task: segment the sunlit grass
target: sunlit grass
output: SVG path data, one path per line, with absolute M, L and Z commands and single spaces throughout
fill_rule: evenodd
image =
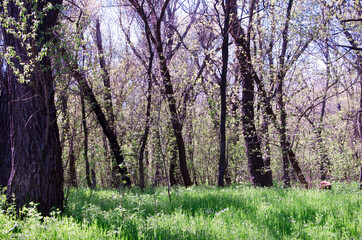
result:
M 171 190 L 171 203 L 166 188 L 147 189 L 143 192 L 138 189 L 124 190 L 103 190 L 93 191 L 86 189 L 72 189 L 66 210 L 63 215 L 54 214 L 53 216 L 42 219 L 35 211 L 28 211 L 28 217 L 21 221 L 8 214 L 0 213 L 0 238 L 5 239 L 11 238 L 30 239 L 202 239 L 362 239 L 362 220 L 361 195 L 357 184 L 336 184 L 331 191 L 272 188 L 256 188 L 242 185 L 225 188 L 207 187 L 175 188 Z

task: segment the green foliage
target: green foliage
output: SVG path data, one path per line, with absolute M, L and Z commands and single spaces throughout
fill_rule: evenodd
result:
M 23 56 L 17 55 L 14 46 L 7 46 L 3 56 L 7 61 L 8 66 L 10 66 L 13 72 L 20 82 L 29 82 L 31 76 L 36 69 L 43 58 L 48 55 L 49 51 L 52 47 L 52 43 L 45 41 L 40 36 L 39 31 L 45 17 L 50 10 L 54 9 L 54 7 L 51 3 L 45 4 L 41 4 L 37 1 L 30 1 L 32 2 L 18 0 L 14 1 L 16 7 L 19 12 L 16 17 L 11 16 L 9 9 L 10 4 L 10 0 L 3 0 L 0 6 L 3 12 L 0 16 L 0 23 L 6 33 L 14 37 L 19 43 L 22 49 L 25 54 Z
M 278 187 L 265 189 L 242 185 L 238 185 L 227 188 L 205 187 L 173 188 L 171 192 L 173 202 L 169 201 L 166 188 L 147 189 L 143 192 L 138 189 L 116 191 L 112 190 L 105 190 L 93 191 L 86 189 L 72 189 L 70 200 L 64 215 L 55 212 L 49 217 L 40 218 L 35 205 L 31 205 L 22 211 L 27 215 L 22 221 L 3 213 L 0 214 L 0 223 L 2 227 L 0 234 L 1 239 L 15 238 L 26 239 L 174 239 L 359 239 L 362 233 L 362 203 L 357 184 L 340 184 L 336 183 L 331 191 L 290 189 L 283 189 Z

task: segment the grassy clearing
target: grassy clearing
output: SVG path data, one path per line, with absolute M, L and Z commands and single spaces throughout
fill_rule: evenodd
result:
M 108 190 L 91 191 L 87 189 L 72 189 L 68 205 L 65 213 L 61 215 L 55 213 L 50 217 L 42 219 L 33 207 L 26 210 L 28 217 L 24 220 L 17 220 L 10 214 L 0 213 L 0 238 L 5 239 L 13 238 L 26 239 L 362 239 L 362 197 L 357 184 L 346 185 L 338 184 L 330 191 L 272 188 L 268 189 L 254 188 L 247 186 L 235 186 L 223 189 L 211 187 L 174 188 L 171 192 L 171 203 L 165 188 L 147 189 L 144 193 L 137 189 L 120 191 Z

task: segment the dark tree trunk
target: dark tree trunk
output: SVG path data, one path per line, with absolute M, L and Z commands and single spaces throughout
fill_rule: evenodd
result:
M 84 75 L 80 70 L 76 62 L 71 63 L 71 68 L 72 74 L 78 83 L 81 85 L 83 94 L 86 99 L 90 104 L 90 106 L 103 130 L 103 131 L 107 138 L 109 142 L 112 153 L 116 161 L 116 167 L 122 178 L 122 180 L 126 186 L 131 186 L 131 183 L 126 166 L 124 166 L 124 161 L 123 154 L 120 147 L 119 142 L 118 144 L 116 133 L 112 129 L 109 124 L 99 104 L 94 95 L 92 90 L 89 86 Z M 118 181 L 115 187 L 118 187 L 120 183 Z
M 280 129 L 279 133 L 281 150 L 282 150 L 283 176 L 284 187 L 290 187 L 289 164 L 288 154 L 287 129 L 287 116 L 285 106 L 284 97 L 283 99 L 284 93 L 283 89 L 284 85 L 284 80 L 286 71 L 285 66 L 285 57 L 287 49 L 288 43 L 288 37 L 289 23 L 293 4 L 293 0 L 289 0 L 287 10 L 285 23 L 284 28 L 282 34 L 282 49 L 281 53 L 279 57 L 279 71 L 277 75 L 277 104 L 279 109 L 280 125 Z
M 96 189 L 97 186 L 96 175 L 94 167 L 91 169 L 92 183 L 92 189 Z
M 283 98 L 283 80 L 281 80 L 285 77 L 279 76 L 278 79 L 277 97 L 277 101 L 279 109 L 280 119 L 280 133 L 279 135 L 280 139 L 280 143 L 282 154 L 282 165 L 283 175 L 282 180 L 283 178 L 284 187 L 290 187 L 289 164 L 288 152 L 286 127 L 287 123 L 286 120 L 287 116 L 285 108 L 285 106 Z
M 69 144 L 68 162 L 69 160 L 68 176 L 69 180 L 68 181 L 69 186 L 78 187 L 77 180 L 77 176 L 75 162 L 76 164 L 76 159 L 74 151 L 74 135 L 73 133 L 70 137 Z
M 110 76 L 105 60 L 101 33 L 100 26 L 99 18 L 97 18 L 96 23 L 96 43 L 98 51 L 99 59 L 100 66 L 102 71 L 101 74 L 103 81 L 105 94 L 104 92 L 105 108 L 105 110 L 108 121 L 113 132 L 115 132 L 115 117 L 113 109 L 112 95 L 111 82 Z M 112 166 L 112 180 L 113 184 L 118 182 L 117 178 L 117 171 L 118 167 L 116 166 Z M 107 160 L 108 159 L 112 157 L 107 156 Z M 105 151 L 106 154 L 108 154 L 108 151 Z
M 321 111 L 317 128 L 316 132 L 318 151 L 319 149 L 320 161 L 320 180 L 323 181 L 327 180 L 327 178 L 329 170 L 329 166 L 330 164 L 326 149 L 323 142 L 322 132 L 323 130 L 323 122 L 325 113 L 327 98 L 327 92 L 329 88 L 329 79 L 331 75 L 330 71 L 329 52 L 328 38 L 326 38 L 325 41 L 326 53 L 325 51 L 326 65 L 327 65 L 326 70 L 327 75 L 325 91 L 324 92 L 322 102 Z
M 280 134 L 282 133 L 280 124 L 278 123 L 276 115 L 273 110 L 269 99 L 266 92 L 263 84 L 257 75 L 250 61 L 247 61 L 246 56 L 250 56 L 250 47 L 246 39 L 244 31 L 241 27 L 239 22 L 235 19 L 232 24 L 231 31 L 231 35 L 233 36 L 235 44 L 241 49 L 247 53 L 249 53 L 248 55 L 243 54 L 239 55 L 244 62 L 239 62 L 241 67 L 250 72 L 250 76 L 257 85 L 263 107 L 265 114 L 275 127 Z M 308 188 L 308 184 L 300 167 L 296 159 L 290 143 L 287 139 L 285 143 L 288 150 L 288 157 L 291 164 L 293 168 L 296 172 L 299 180 L 302 185 L 306 188 Z M 237 17 L 237 5 L 235 0 L 232 0 L 231 7 L 232 5 L 232 13 Z
M 163 82 L 165 89 L 165 94 L 167 97 L 170 112 L 171 116 L 171 121 L 178 148 L 179 156 L 179 163 L 181 174 L 183 178 L 184 184 L 187 187 L 192 185 L 192 183 L 187 166 L 186 158 L 186 154 L 184 142 L 182 134 L 182 123 L 180 122 L 180 118 L 176 108 L 176 100 L 174 96 L 174 92 L 170 74 L 167 66 L 166 61 L 163 56 L 162 50 L 162 46 L 157 48 L 158 55 L 160 59 L 160 64 L 161 74 L 163 77 Z
M 145 33 L 152 42 L 156 50 L 157 54 L 159 58 L 159 62 L 160 72 L 162 77 L 164 89 L 164 93 L 167 99 L 170 113 L 171 117 L 171 121 L 178 148 L 179 156 L 179 164 L 181 173 L 184 183 L 185 187 L 193 185 L 192 183 L 187 166 L 186 157 L 185 144 L 183 139 L 182 130 L 182 122 L 176 107 L 176 100 L 174 95 L 174 91 L 170 73 L 168 67 L 167 61 L 171 59 L 173 53 L 183 43 L 180 41 L 176 48 L 165 56 L 164 50 L 167 51 L 164 47 L 166 41 L 162 37 L 162 32 L 161 27 L 164 20 L 166 11 L 169 7 L 170 0 L 162 1 L 161 7 L 161 11 L 158 17 L 153 10 L 146 14 L 145 12 L 144 5 L 134 0 L 128 1 L 131 3 L 139 15 L 142 19 L 145 25 Z M 151 21 L 155 20 L 156 24 L 150 25 L 149 18 L 155 18 Z M 168 46 L 172 46 L 172 39 L 167 39 Z M 149 6 L 152 8 L 153 6 Z
M 43 214 L 47 216 L 54 207 L 63 211 L 63 170 L 61 156 L 61 151 L 54 99 L 54 93 L 53 78 L 51 68 L 51 62 L 48 56 L 44 56 L 36 65 L 30 74 L 27 82 L 21 83 L 8 67 L 9 105 L 11 150 L 12 166 L 7 195 L 9 201 L 14 201 L 18 210 L 30 202 L 38 203 L 38 209 Z M 33 46 L 36 55 L 42 46 L 51 40 L 50 28 L 56 26 L 58 11 L 57 7 L 44 13 L 42 9 L 49 3 L 55 5 L 62 4 L 61 0 L 43 1 L 38 3 L 38 8 L 34 10 L 32 2 L 25 2 L 26 16 L 37 15 L 44 16 L 36 32 L 36 38 L 37 46 Z M 4 31 L 5 46 L 13 47 L 19 59 L 9 59 L 22 74 L 21 62 L 29 62 L 26 52 L 18 36 L 14 36 L 8 31 Z M 9 16 L 19 23 L 19 9 L 15 1 L 9 1 L 6 6 Z M 33 21 L 29 20 L 27 29 L 33 29 Z M 15 32 L 21 29 L 16 29 Z
M 236 53 L 239 63 L 242 82 L 242 110 L 243 114 L 242 119 L 242 124 L 246 148 L 246 152 L 248 160 L 248 165 L 251 176 L 253 186 L 271 186 L 274 184 L 269 179 L 266 174 L 264 161 L 262 157 L 261 144 L 257 135 L 256 128 L 254 122 L 254 77 L 255 73 L 253 70 L 251 63 L 250 46 L 244 38 L 243 30 L 236 19 L 234 19 L 231 28 L 231 35 L 233 36 L 235 43 L 238 48 Z M 237 11 L 237 6 L 236 1 L 232 0 L 231 3 L 231 14 L 234 16 L 238 16 Z
M 109 72 L 106 66 L 102 42 L 102 37 L 100 29 L 100 26 L 99 17 L 96 21 L 96 41 L 98 50 L 100 66 L 102 71 L 102 77 L 104 86 L 105 96 L 105 108 L 109 123 L 110 124 L 112 128 L 114 128 L 115 116 L 114 117 L 112 98 L 111 86 L 111 82 Z
M 189 161 L 191 165 L 193 176 L 193 181 L 197 187 L 198 185 L 197 174 L 194 161 L 194 144 L 193 137 L 194 135 L 193 130 L 192 115 L 186 129 L 188 136 L 188 153 Z
M 8 87 L 6 81 L 6 76 L 0 69 L 0 188 L 7 186 L 10 175 L 11 169 L 11 154 L 10 133 L 10 126 L 8 104 Z
M 181 181 L 180 176 L 179 168 L 177 166 L 178 149 L 175 138 L 171 135 L 170 138 L 170 140 L 168 146 L 169 146 L 168 149 L 170 149 L 170 165 L 169 170 L 170 186 L 172 186 L 179 185 Z M 172 134 L 172 129 L 170 129 L 171 134 Z
M 264 141 L 265 155 L 265 159 L 264 161 L 266 174 L 269 182 L 272 182 L 273 180 L 272 176 L 271 163 L 270 143 L 269 128 L 269 123 L 267 118 L 264 113 L 262 116 L 263 117 L 262 132 Z
M 85 162 L 85 166 L 86 176 L 85 174 L 87 185 L 90 189 L 92 186 L 90 175 L 90 166 L 88 156 L 88 130 L 86 118 L 86 113 L 84 97 L 82 86 L 81 84 L 80 87 L 80 97 L 81 103 L 82 123 L 84 136 L 83 141 L 83 157 Z
M 228 54 L 229 48 L 228 46 L 229 32 L 230 5 L 228 0 L 223 1 L 225 16 L 223 32 L 222 58 L 223 63 L 222 66 L 222 72 L 220 88 L 221 103 L 220 118 L 220 156 L 219 161 L 218 184 L 219 188 L 224 186 L 224 179 L 226 167 L 226 112 L 227 108 L 226 103 L 226 98 L 227 76 L 228 62 L 229 52 Z

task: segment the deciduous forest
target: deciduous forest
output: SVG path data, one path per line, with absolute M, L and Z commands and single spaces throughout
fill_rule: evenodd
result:
M 103 230 L 88 234 L 98 240 L 110 228 L 114 229 L 107 236 L 129 239 L 204 239 L 267 238 L 261 229 L 278 225 L 279 231 L 264 232 L 272 239 L 307 239 L 312 236 L 328 239 L 361 238 L 361 213 L 362 163 L 362 3 L 358 0 L 214 0 L 2 0 L 0 7 L 0 186 L 4 188 L 0 201 L 3 211 L 0 220 L 9 223 L 9 231 L 0 234 L 3 238 L 25 233 L 16 224 L 25 215 L 30 219 L 48 217 L 37 224 L 48 224 L 49 229 L 57 229 L 49 219 L 59 219 L 56 214 L 65 214 L 69 225 L 95 221 Z M 200 223 L 201 232 L 169 231 L 150 227 L 147 216 L 171 211 L 174 217 L 186 210 L 188 218 L 206 214 L 205 219 L 219 217 L 230 213 L 233 206 L 253 217 L 244 227 L 253 230 L 252 220 L 260 223 L 258 234 L 251 232 L 227 236 L 228 229 L 203 232 L 202 227 L 219 229 L 217 223 Z M 282 206 L 265 203 L 281 196 L 295 200 L 300 208 L 281 215 L 280 211 L 271 215 L 299 222 L 310 220 L 319 227 L 331 223 L 329 230 L 308 230 L 303 236 L 302 225 L 285 226 L 259 214 L 262 206 L 275 210 Z M 324 204 L 329 199 L 346 204 L 336 205 L 318 221 Z M 342 219 L 332 219 L 342 207 L 355 213 L 342 215 Z M 105 213 L 100 214 L 99 205 L 102 211 L 116 212 L 123 220 L 119 222 Z M 332 183 L 332 191 L 319 191 L 321 183 Z M 314 203 L 307 210 L 297 197 Z M 141 224 L 133 220 L 133 215 L 146 220 Z M 38 239 L 49 239 L 53 236 L 34 235 Z M 336 226 L 334 222 L 343 222 L 351 227 Z M 239 197 L 250 200 L 241 203 Z M 291 204 L 284 198 L 284 206 Z M 113 198 L 116 194 L 121 205 Z M 244 196 L 235 195 L 239 190 Z M 210 210 L 214 204 L 218 210 Z M 206 203 L 200 200 L 204 195 Z

